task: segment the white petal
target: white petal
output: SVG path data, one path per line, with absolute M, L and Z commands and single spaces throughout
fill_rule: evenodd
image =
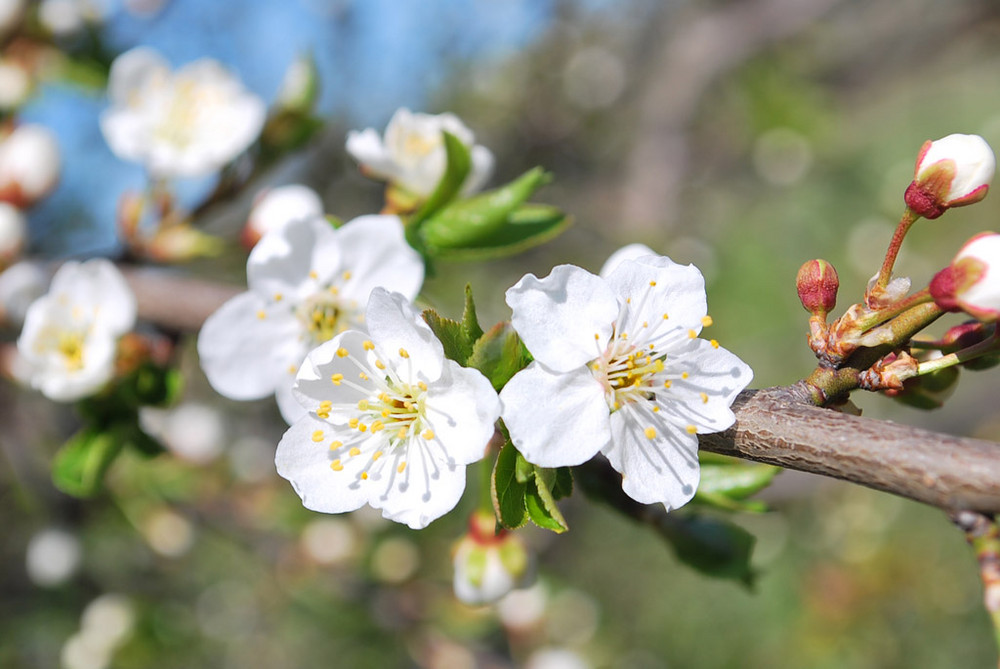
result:
M 371 294 L 366 313 L 366 326 L 383 355 L 404 381 L 415 384 L 420 380 L 431 382 L 440 377 L 444 358 L 443 346 L 420 315 L 401 294 L 389 292 L 377 287 Z
M 658 255 L 652 249 L 642 244 L 634 243 L 625 246 L 612 253 L 606 261 L 599 272 L 599 276 L 605 278 L 619 266 L 624 260 L 632 260 L 651 255 Z
M 315 412 L 323 400 L 335 404 L 355 405 L 358 401 L 379 394 L 374 381 L 361 379 L 359 374 L 367 372 L 365 343 L 369 336 L 359 331 L 346 331 L 309 352 L 302 365 L 296 378 L 294 393 L 300 403 L 306 410 Z M 346 423 L 346 418 L 341 419 L 339 412 L 332 412 L 331 422 Z M 359 367 L 359 362 L 366 367 Z
M 348 462 L 341 471 L 331 470 L 331 464 L 338 456 L 329 448 L 333 439 L 343 440 L 343 435 L 329 424 L 312 416 L 306 416 L 298 421 L 286 431 L 278 445 L 275 460 L 278 474 L 291 482 L 306 508 L 325 513 L 339 513 L 358 509 L 367 502 L 368 491 L 360 485 L 355 471 L 348 471 Z M 318 436 L 323 436 L 320 441 L 313 440 Z
M 436 437 L 446 450 L 446 456 L 449 460 L 463 465 L 478 461 L 484 457 L 485 449 L 495 430 L 495 423 L 500 414 L 500 401 L 490 382 L 477 370 L 463 367 L 450 360 L 445 360 L 441 376 L 434 384 L 430 385 L 425 396 L 426 417 Z
M 149 47 L 136 47 L 118 56 L 112 63 L 108 81 L 108 94 L 113 104 L 125 106 L 131 102 L 133 94 L 141 91 L 153 78 L 168 76 L 170 69 L 168 63 L 159 53 Z
M 501 391 L 502 416 L 514 445 L 529 462 L 546 467 L 578 465 L 586 461 L 607 445 L 611 437 L 608 408 L 601 385 L 586 366 L 564 373 L 550 371 L 536 361 L 513 376 Z
M 423 439 L 413 439 L 406 455 L 406 467 L 402 473 L 391 466 L 396 462 L 391 460 L 381 470 L 382 480 L 368 479 L 370 506 L 383 509 L 383 516 L 396 522 L 404 523 L 413 529 L 421 529 L 454 508 L 464 493 L 466 480 L 466 465 L 448 464 L 435 457 L 439 446 L 425 443 Z
M 626 308 L 618 324 L 618 333 L 626 332 L 633 339 L 643 329 L 643 343 L 653 343 L 659 350 L 670 342 L 688 337 L 690 330 L 700 334 L 703 318 L 708 312 L 703 278 L 699 270 L 692 265 L 682 266 L 663 256 L 646 256 L 637 259 L 624 261 L 608 276 L 607 281 Z
M 370 292 L 377 286 L 401 294 L 409 300 L 415 298 L 422 285 L 424 277 L 424 264 L 422 258 L 405 240 L 402 221 L 396 216 L 380 215 L 366 215 L 354 219 L 335 231 L 338 247 L 348 250 L 343 259 L 343 268 L 351 272 L 351 279 L 343 283 L 342 293 L 359 301 L 361 305 L 367 304 Z
M 273 393 L 282 375 L 292 376 L 290 367 L 297 367 L 301 360 L 295 359 L 301 350 L 298 340 L 299 325 L 290 313 L 254 293 L 248 292 L 236 296 L 228 301 L 207 319 L 198 337 L 198 351 L 202 368 L 214 389 L 224 396 L 238 400 L 258 399 Z
M 375 129 L 368 128 L 360 132 L 354 131 L 348 132 L 346 147 L 348 153 L 373 176 L 388 179 L 395 177 L 398 171 L 396 166 L 386 150 L 381 137 Z
M 251 251 L 247 264 L 247 279 L 250 290 L 269 297 L 279 293 L 295 301 L 305 298 L 316 291 L 318 284 L 327 281 L 338 272 L 342 264 L 343 251 L 337 242 L 334 228 L 323 218 L 311 218 L 289 222 L 286 226 L 264 235 Z
M 664 422 L 657 423 L 639 418 L 629 406 L 617 412 L 611 416 L 612 445 L 603 451 L 613 468 L 623 474 L 622 484 L 624 492 L 637 501 L 645 504 L 662 503 L 670 510 L 678 508 L 688 502 L 694 496 L 700 477 L 700 470 L 697 455 L 698 442 L 695 436 Z M 649 439 L 644 432 L 649 426 L 656 430 L 655 439 Z
M 597 357 L 603 350 L 611 334 L 613 325 L 619 310 L 615 295 L 604 280 L 580 268 L 570 265 L 562 265 L 554 268 L 550 275 L 540 280 L 532 274 L 528 274 L 506 292 L 506 301 L 513 311 L 511 322 L 534 358 L 553 370 L 568 372 Z
M 115 334 L 123 334 L 134 326 L 136 315 L 136 304 L 134 296 L 123 276 L 110 261 L 103 259 L 95 259 L 82 263 L 72 261 L 65 263 L 54 275 L 49 292 L 64 301 L 67 306 L 94 312 L 94 319 L 102 327 Z
M 293 392 L 294 382 L 294 377 L 290 374 L 278 377 L 275 390 L 275 396 L 279 410 L 283 418 L 288 425 L 292 425 L 309 413 L 305 406 L 301 403 Z

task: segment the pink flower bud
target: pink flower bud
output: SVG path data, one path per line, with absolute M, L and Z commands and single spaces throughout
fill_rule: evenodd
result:
M 495 602 L 513 589 L 526 585 L 525 580 L 529 575 L 530 559 L 526 548 L 519 536 L 505 530 L 494 533 L 495 520 L 491 514 L 477 512 L 470 520 L 469 531 L 454 547 L 454 573 L 453 586 L 456 597 L 467 604 L 476 605 Z
M 29 207 L 50 193 L 55 187 L 58 181 L 61 169 L 59 149 L 55 137 L 47 128 L 39 125 L 27 124 L 18 127 L 0 143 L 0 201 L 8 202 L 20 208 Z
M 972 204 L 983 199 L 986 195 L 995 170 L 995 158 L 992 150 L 985 140 L 977 135 L 952 134 L 936 141 L 926 141 L 921 149 L 916 163 L 914 180 L 907 189 L 904 198 L 908 207 L 925 218 L 931 219 L 939 217 L 947 208 Z
M 984 232 L 970 239 L 962 248 L 949 266 L 939 272 L 932 280 L 929 287 L 931 294 L 938 306 L 949 311 L 964 311 L 984 322 L 995 322 L 1000 316 L 1000 233 Z
M 813 314 L 825 315 L 836 306 L 836 300 L 839 287 L 839 278 L 835 269 L 829 262 L 821 259 L 807 261 L 802 265 L 797 274 L 796 285 L 799 298 L 805 309 Z

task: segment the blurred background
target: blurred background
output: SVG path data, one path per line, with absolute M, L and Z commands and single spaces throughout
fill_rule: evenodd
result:
M 1000 148 L 1000 6 L 986 0 L 507 0 L 242 0 L 61 0 L 63 12 L 78 12 L 86 25 L 55 40 L 98 72 L 114 55 L 139 44 L 155 47 L 175 66 L 206 55 L 224 62 L 266 101 L 274 98 L 288 64 L 309 52 L 319 67 L 323 128 L 304 150 L 272 167 L 238 196 L 204 211 L 201 227 L 235 241 L 222 257 L 172 271 L 243 285 L 246 254 L 235 242 L 255 192 L 268 185 L 303 182 L 321 193 L 328 211 L 346 219 L 381 208 L 383 187 L 362 177 L 342 146 L 347 129 L 383 126 L 397 108 L 458 114 L 497 158 L 496 184 L 541 164 L 557 178 L 535 197 L 571 212 L 575 225 L 556 240 L 514 259 L 443 266 L 425 285 L 426 302 L 457 317 L 464 283 L 472 283 L 484 325 L 509 317 L 501 289 L 567 261 L 596 271 L 612 250 L 637 240 L 706 274 L 713 336 L 755 368 L 755 387 L 792 383 L 814 367 L 793 277 L 803 261 L 823 256 L 841 273 L 841 310 L 856 300 L 882 261 L 922 142 L 955 132 L 976 133 Z M 74 429 L 73 413 L 27 391 L 0 384 L 0 667 L 512 667 L 994 667 L 996 652 L 973 556 L 943 513 L 905 500 L 816 477 L 784 472 L 765 496 L 773 511 L 733 518 L 757 537 L 755 587 L 708 579 L 679 564 L 668 546 L 650 532 L 576 494 L 565 506 L 570 533 L 525 532 L 538 558 L 536 585 L 489 608 L 458 604 L 451 594 L 450 544 L 464 531 L 463 513 L 451 514 L 418 534 L 365 512 L 331 518 L 305 511 L 290 486 L 273 472 L 273 452 L 284 426 L 272 402 L 229 403 L 210 392 L 189 340 L 183 356 L 186 386 L 179 406 L 144 417 L 172 451 L 152 461 L 126 456 L 110 471 L 106 495 L 81 503 L 54 490 L 47 470 L 53 453 Z M 44 82 L 19 116 L 54 130 L 64 157 L 59 190 L 30 212 L 31 252 L 44 259 L 116 254 L 115 211 L 122 192 L 144 186 L 144 172 L 110 154 L 96 122 L 107 101 L 99 81 L 79 76 Z M 998 441 L 996 370 L 965 375 L 944 409 L 923 413 L 879 396 L 854 398 L 867 415 Z M 1000 201 L 996 197 L 913 227 L 895 271 L 922 287 L 975 232 L 998 228 Z M 184 190 L 194 201 L 213 185 L 193 181 Z

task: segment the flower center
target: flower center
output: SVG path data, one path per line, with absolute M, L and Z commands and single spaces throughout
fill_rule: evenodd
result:
M 359 320 L 355 309 L 338 296 L 333 288 L 316 293 L 309 297 L 296 308 L 296 315 L 312 345 L 318 345 L 329 340 L 338 334 L 350 328 Z
M 71 372 L 78 371 L 84 367 L 83 361 L 84 339 L 82 333 L 71 331 L 60 331 L 57 336 L 56 351 L 63 356 L 66 369 Z
M 614 337 L 603 354 L 590 363 L 592 374 L 604 385 L 607 404 L 613 413 L 624 405 L 639 400 L 654 400 L 654 389 L 658 383 L 654 376 L 664 370 L 664 356 L 651 349 L 640 348 L 623 338 Z

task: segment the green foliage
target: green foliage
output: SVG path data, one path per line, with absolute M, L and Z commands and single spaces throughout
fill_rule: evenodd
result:
M 507 439 L 499 454 L 492 475 L 491 493 L 495 512 L 500 524 L 507 529 L 515 529 L 521 527 L 530 519 L 535 525 L 559 533 L 564 532 L 569 528 L 556 502 L 558 500 L 572 493 L 572 473 L 565 467 L 554 469 L 542 468 L 527 462 Z
M 462 141 L 447 131 L 442 131 L 447 161 L 445 171 L 435 190 L 408 222 L 408 226 L 415 230 L 419 230 L 422 223 L 454 199 L 459 193 L 466 180 L 471 169 L 471 156 L 469 150 Z
M 670 544 L 678 558 L 685 564 L 706 575 L 718 578 L 735 580 L 749 587 L 753 585 L 755 573 L 750 564 L 753 548 L 756 541 L 755 537 L 744 529 L 722 519 L 701 515 L 689 515 L 671 514 L 656 525 L 657 532 Z
M 114 431 L 89 427 L 83 429 L 70 438 L 55 456 L 52 472 L 53 481 L 56 487 L 66 493 L 78 497 L 91 497 L 99 491 L 105 473 L 110 465 L 122 450 L 124 442 L 116 437 Z
M 747 498 L 767 487 L 781 470 L 771 465 L 739 462 L 730 458 L 703 452 L 700 454 L 701 466 L 701 478 L 693 502 L 726 510 L 762 512 L 766 510 L 766 504 L 757 500 L 748 500 Z

